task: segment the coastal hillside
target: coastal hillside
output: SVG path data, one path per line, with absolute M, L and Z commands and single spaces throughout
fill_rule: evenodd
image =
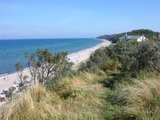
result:
M 113 42 L 114 43 L 115 43 L 120 40 L 118 39 L 123 36 L 127 33 L 129 35 L 142 36 L 143 35 L 147 38 L 151 40 L 156 40 L 157 38 L 157 34 L 159 33 L 148 29 L 140 29 L 138 30 L 134 30 L 127 32 L 117 34 L 105 35 L 99 36 L 96 38 L 101 39 L 106 39 Z
M 160 26 L 160 17 L 159 13 L 160 9 L 160 0 L 45 0 L 0 0 L 0 120 L 160 120 Z
M 72 70 L 72 65 L 65 60 L 66 53 L 60 53 L 54 56 L 47 50 L 38 50 L 36 59 L 31 55 L 29 60 L 32 61 L 34 69 L 38 70 L 38 78 L 36 77 L 38 81 L 35 85 L 36 80 L 31 84 L 20 91 L 22 94 L 10 97 L 8 103 L 0 107 L 0 120 L 33 120 L 37 119 L 46 120 L 151 120 L 149 119 L 160 120 L 160 74 L 159 76 L 160 68 L 160 45 L 153 41 L 136 42 L 136 41 L 129 42 L 125 41 L 120 41 L 113 45 L 96 50 L 94 54 L 92 54 L 88 60 L 80 65 L 77 70 Z M 50 76 L 44 77 L 47 74 L 41 69 L 37 69 L 42 67 L 46 69 L 48 65 L 53 67 L 56 66 L 56 70 L 51 71 L 55 73 L 55 77 Z M 33 63 L 37 60 L 37 64 Z M 21 69 L 16 69 L 20 72 Z

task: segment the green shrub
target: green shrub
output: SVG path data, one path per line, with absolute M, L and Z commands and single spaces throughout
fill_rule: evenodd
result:
M 116 71 L 119 67 L 122 73 L 123 72 L 129 71 L 132 77 L 136 77 L 140 75 L 139 73 L 142 71 L 150 72 L 159 73 L 160 69 L 160 49 L 157 43 L 147 41 L 139 43 L 137 42 L 133 42 L 121 41 L 114 45 L 112 45 L 103 49 L 98 50 L 91 56 L 89 61 L 84 65 L 80 69 L 80 70 L 84 70 L 88 69 L 91 70 L 100 69 L 106 71 L 110 70 L 111 71 Z
M 134 57 L 136 58 L 136 61 L 132 64 L 131 69 L 131 70 L 138 71 L 145 70 L 150 71 L 159 72 L 160 68 L 159 63 L 160 65 L 160 50 L 157 44 L 152 43 L 148 42 L 142 42 L 138 47 Z
M 121 64 L 118 59 L 110 59 L 105 62 L 104 63 L 102 66 L 102 71 L 103 69 L 106 73 L 109 69 L 109 71 L 117 71 L 121 66 Z

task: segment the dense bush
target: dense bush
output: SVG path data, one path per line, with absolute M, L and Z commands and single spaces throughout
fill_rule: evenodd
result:
M 144 42 L 140 44 L 137 48 L 138 49 L 134 51 L 134 57 L 136 61 L 133 63 L 130 69 L 136 71 L 145 70 L 155 72 L 159 72 L 160 68 L 159 64 L 160 62 L 160 50 L 158 46 L 159 45 L 157 45 L 153 43 Z
M 109 71 L 117 71 L 117 68 L 118 70 L 121 66 L 121 64 L 118 59 L 111 59 L 109 60 L 108 60 L 105 62 L 104 63 L 101 68 L 102 68 L 102 71 L 103 69 L 106 73 L 109 69 Z
M 101 65 L 102 66 L 104 64 L 104 60 L 107 60 L 108 59 L 106 54 L 105 49 L 99 49 L 94 53 L 96 54 L 91 55 L 90 60 L 86 63 L 81 65 L 80 70 L 79 68 L 80 71 L 87 70 L 92 70 L 95 71 L 98 67 L 99 69 Z
M 82 70 L 82 71 L 88 69 L 92 70 L 101 69 L 105 71 L 112 70 L 112 71 L 119 70 L 122 72 L 126 72 L 127 71 L 131 73 L 133 75 L 140 73 L 142 71 L 150 72 L 154 72 L 158 73 L 160 70 L 160 50 L 158 45 L 156 44 L 158 43 L 150 42 L 148 41 L 139 43 L 137 42 L 133 42 L 121 41 L 114 45 L 107 47 L 104 49 L 97 50 L 90 58 L 90 60 L 84 65 L 79 69 Z

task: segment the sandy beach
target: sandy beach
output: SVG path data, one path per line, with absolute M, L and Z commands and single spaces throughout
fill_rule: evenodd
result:
M 13 72 L 15 73 L 7 74 L 0 75 L 0 93 L 5 89 L 7 89 L 15 84 L 17 84 L 21 81 L 20 80 L 18 76 L 17 72 Z M 28 69 L 27 68 L 23 70 L 24 75 L 26 75 L 30 77 L 30 73 Z
M 104 40 L 102 40 L 103 42 L 91 48 L 88 48 L 75 53 L 69 54 L 68 57 L 69 61 L 73 62 L 74 64 L 78 64 L 82 62 L 83 61 L 87 60 L 90 56 L 90 55 L 96 51 L 98 49 L 102 47 L 105 47 L 110 45 L 112 43 L 110 41 L 102 39 Z
M 78 64 L 83 61 L 87 60 L 90 56 L 95 51 L 101 47 L 109 46 L 111 43 L 111 42 L 106 40 L 102 40 L 103 42 L 91 48 L 88 48 L 75 53 L 71 54 L 68 55 L 68 59 L 69 61 L 74 63 L 75 65 Z M 0 92 L 1 94 L 2 90 L 7 89 L 15 84 L 19 83 L 19 81 L 20 81 L 17 73 L 15 72 L 16 73 L 6 74 L 0 75 Z M 29 76 L 30 78 L 30 73 L 28 69 L 26 69 L 28 68 L 24 69 L 23 74 Z

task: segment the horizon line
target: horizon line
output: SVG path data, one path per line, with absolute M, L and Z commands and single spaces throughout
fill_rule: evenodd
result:
M 43 38 L 0 38 L 0 40 L 24 40 L 37 39 L 96 39 L 96 37 L 81 37 L 83 38 L 79 37 L 72 37 L 74 38 L 70 37 L 62 38 L 64 37 L 60 38 L 56 38 L 52 37 L 54 38 L 48 37 L 50 38 L 45 37 L 47 38 L 43 37 L 45 38 L 41 37 Z

